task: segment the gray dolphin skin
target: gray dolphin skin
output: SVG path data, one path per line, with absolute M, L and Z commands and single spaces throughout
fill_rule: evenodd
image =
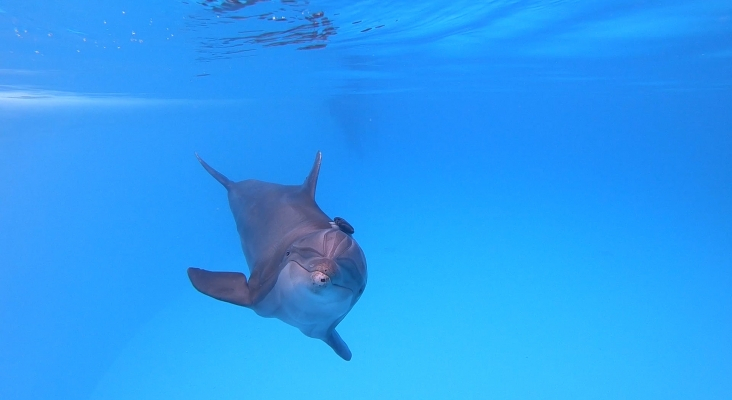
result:
M 188 268 L 189 279 L 198 291 L 216 299 L 252 309 L 260 316 L 277 318 L 300 329 L 307 336 L 323 340 L 343 359 L 350 361 L 352 354 L 335 329 L 364 292 L 367 279 L 366 260 L 360 247 L 353 238 L 353 228 L 342 218 L 331 219 L 317 206 L 314 196 L 321 163 L 321 153 L 318 151 L 310 173 L 302 185 L 282 185 L 250 179 L 239 182 L 233 182 L 211 167 L 196 154 L 199 161 L 208 172 L 227 189 L 229 204 L 234 217 L 249 270 L 249 278 L 239 272 L 214 272 L 196 268 Z

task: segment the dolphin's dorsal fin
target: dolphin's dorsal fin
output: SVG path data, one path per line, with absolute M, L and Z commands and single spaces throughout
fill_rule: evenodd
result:
M 310 172 L 308 176 L 302 186 L 303 190 L 310 195 L 310 197 L 314 199 L 317 182 L 320 168 L 322 155 L 319 150 L 316 155 L 314 163 Z

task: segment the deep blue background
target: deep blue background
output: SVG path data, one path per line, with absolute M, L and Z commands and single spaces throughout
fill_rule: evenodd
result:
M 209 398 L 458 398 L 719 399 L 732 397 L 732 106 L 730 33 L 731 7 L 711 0 L 694 6 L 591 2 L 580 7 L 569 2 L 490 3 L 483 8 L 465 4 L 380 4 L 327 2 L 321 5 L 341 29 L 322 51 L 254 46 L 246 55 L 222 56 L 210 43 L 248 25 L 190 24 L 192 16 L 211 18 L 216 14 L 199 4 L 174 3 L 158 5 L 77 2 L 33 10 L 30 5 L 1 2 L 0 117 L 0 399 L 76 398 L 112 399 Z M 216 270 L 246 270 L 224 191 L 195 161 L 194 151 L 232 179 L 254 178 L 293 185 L 305 178 L 317 149 L 324 152 L 316 199 L 325 213 L 351 221 L 369 262 L 369 284 L 363 297 L 338 329 L 355 356 L 346 364 L 325 345 L 280 322 L 200 295 L 190 285 L 184 271 L 189 265 Z M 387 25 L 371 37 L 351 28 L 354 20 Z M 132 29 L 143 43 L 129 41 Z

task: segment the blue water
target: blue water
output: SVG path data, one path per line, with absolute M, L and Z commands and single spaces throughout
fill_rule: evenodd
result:
M 728 1 L 393 1 L 105 1 L 27 2 L 0 0 L 0 399 L 631 399 L 732 399 L 732 4 Z M 347 218 L 368 260 L 369 280 L 364 295 L 338 328 L 354 355 L 345 363 L 326 345 L 277 320 L 203 296 L 192 288 L 185 272 L 188 266 L 217 270 L 247 271 L 224 191 L 196 162 L 194 151 L 230 178 L 300 184 L 319 149 L 324 155 L 316 199 L 327 215 Z

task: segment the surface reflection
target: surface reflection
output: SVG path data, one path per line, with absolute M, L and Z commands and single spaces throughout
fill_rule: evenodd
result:
M 310 1 L 288 0 L 275 1 L 259 0 L 204 0 L 201 4 L 209 11 L 189 18 L 193 30 L 215 26 L 223 27 L 230 25 L 236 28 L 234 32 L 223 36 L 203 38 L 203 46 L 199 60 L 226 58 L 253 51 L 258 47 L 270 47 L 294 45 L 299 50 L 312 50 L 326 47 L 331 37 L 336 34 L 338 29 L 324 10 L 310 10 Z

